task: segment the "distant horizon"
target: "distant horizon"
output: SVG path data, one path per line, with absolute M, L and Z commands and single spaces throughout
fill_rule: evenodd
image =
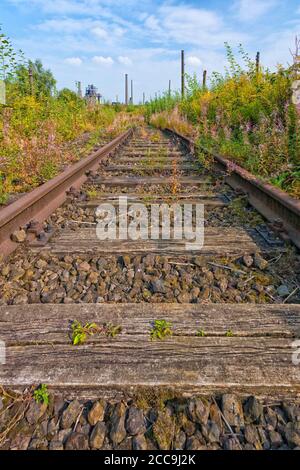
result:
M 274 70 L 279 63 L 285 66 L 293 61 L 289 49 L 293 50 L 295 36 L 300 34 L 300 1 L 266 0 L 212 0 L 207 8 L 207 2 L 200 0 L 171 1 L 145 0 L 142 4 L 136 0 L 121 1 L 99 0 L 53 0 L 49 3 L 42 0 L 0 0 L 0 22 L 4 31 L 17 49 L 22 49 L 27 59 L 41 59 L 45 67 L 51 69 L 57 81 L 58 90 L 65 87 L 76 91 L 75 81 L 81 81 L 83 93 L 89 84 L 94 84 L 106 101 L 124 101 L 124 77 L 126 72 L 134 82 L 134 104 L 141 102 L 145 91 L 146 100 L 167 89 L 170 79 L 173 91 L 180 89 L 180 51 L 184 48 L 186 56 L 186 72 L 201 79 L 203 70 L 207 70 L 209 77 L 213 71 L 223 72 L 226 65 L 225 41 L 236 51 L 239 44 L 255 59 L 256 52 L 260 51 L 262 64 Z

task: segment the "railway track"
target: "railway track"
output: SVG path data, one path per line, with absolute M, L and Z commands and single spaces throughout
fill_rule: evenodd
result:
M 293 198 L 281 190 L 269 184 L 263 182 L 244 169 L 221 156 L 217 154 L 213 154 L 215 167 L 223 170 L 226 174 L 226 183 L 236 190 L 242 191 L 247 197 L 252 206 L 256 208 L 265 218 L 273 223 L 273 230 L 277 232 L 281 238 L 287 241 L 292 241 L 300 250 L 300 201 Z M 193 141 L 167 128 L 166 131 L 177 137 L 182 142 L 186 145 L 189 150 L 193 151 L 196 145 Z M 212 155 L 210 151 L 202 146 L 200 149 L 204 153 Z
M 255 395 L 269 403 L 284 400 L 298 401 L 300 392 L 300 366 L 293 363 L 294 343 L 300 332 L 299 255 L 279 238 L 253 208 L 249 207 L 244 194 L 227 185 L 225 172 L 218 169 L 210 172 L 201 167 L 190 150 L 166 134 L 143 128 L 127 132 L 53 180 L 0 211 L 1 250 L 8 258 L 3 260 L 0 270 L 0 339 L 6 343 L 6 364 L 0 366 L 0 384 L 5 387 L 21 390 L 34 384 L 46 384 L 57 393 L 72 399 L 94 399 L 119 400 L 155 390 L 170 390 L 179 396 L 246 396 Z M 205 208 L 205 245 L 200 249 L 186 248 L 186 239 L 98 240 L 96 232 L 96 209 L 106 202 L 117 208 L 121 197 L 127 195 L 129 205 L 139 203 L 148 208 L 153 204 L 203 204 Z M 90 323 L 117 329 L 116 336 L 98 334 L 89 337 L 82 345 L 74 346 L 71 340 L 73 322 Z M 163 319 L 170 324 L 172 334 L 161 340 L 150 340 L 155 328 L 154 321 Z M 22 244 L 16 242 L 21 231 Z M 126 217 L 127 222 L 132 221 L 130 213 Z

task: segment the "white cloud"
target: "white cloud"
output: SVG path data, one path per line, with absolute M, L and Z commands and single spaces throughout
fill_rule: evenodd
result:
M 151 15 L 145 18 L 145 26 L 151 30 L 156 31 L 160 31 L 161 29 L 159 24 L 159 20 L 153 15 Z
M 199 28 L 204 28 L 208 30 L 214 30 L 221 27 L 223 23 L 222 19 L 219 14 L 211 10 L 207 10 L 200 8 L 193 8 L 186 5 L 180 5 L 176 6 L 163 6 L 161 9 L 161 13 L 166 15 L 166 24 L 170 25 L 174 24 L 178 25 L 181 19 L 184 23 L 188 22 L 192 24 L 197 23 Z
M 132 65 L 132 61 L 129 57 L 125 56 L 119 56 L 118 58 L 118 62 L 123 65 L 127 66 L 131 66 Z
M 82 18 L 80 19 L 65 17 L 60 18 L 50 19 L 32 27 L 32 29 L 37 29 L 41 31 L 46 31 L 47 33 L 56 32 L 62 35 L 73 35 L 74 38 L 80 34 L 81 40 L 83 37 L 88 38 L 90 34 L 108 44 L 112 45 L 118 43 L 124 35 L 126 31 L 124 27 L 106 20 L 96 20 L 89 18 Z
M 152 41 L 162 42 L 171 41 L 180 44 L 187 44 L 200 46 L 206 49 L 218 47 L 223 47 L 225 41 L 232 43 L 246 43 L 248 39 L 248 34 L 236 32 L 231 29 L 225 24 L 221 15 L 211 10 L 192 7 L 186 4 L 174 5 L 166 4 L 159 8 L 156 16 L 152 15 L 145 20 L 145 28 L 151 29 L 148 33 Z
M 89 24 L 84 20 L 78 20 L 71 18 L 63 18 L 59 19 L 55 19 L 47 20 L 41 23 L 34 27 L 42 31 L 46 31 L 52 32 L 50 31 L 69 33 L 75 33 L 84 30 Z
M 110 66 L 114 64 L 114 61 L 111 57 L 107 56 L 109 57 L 98 56 L 94 56 L 92 59 L 93 62 L 97 64 L 106 65 Z
M 241 21 L 246 22 L 250 22 L 256 20 L 267 13 L 269 11 L 276 6 L 278 0 L 236 0 L 232 6 L 232 10 L 235 11 L 237 18 Z
M 77 19 L 66 17 L 64 18 L 47 20 L 40 24 L 36 26 L 39 30 L 49 32 L 53 31 L 60 32 L 64 34 L 77 33 L 86 33 L 90 32 L 94 35 L 102 39 L 108 39 L 108 34 L 107 29 L 108 25 L 103 21 L 97 21 L 90 19 Z M 116 36 L 120 35 L 120 28 L 116 26 L 112 29 L 111 34 Z
M 160 0 L 156 2 L 145 0 L 134 10 L 131 5 L 138 0 L 127 0 L 125 9 L 124 0 L 5 0 L 22 6 L 20 10 L 26 28 L 26 35 L 22 34 L 23 28 L 15 35 L 14 44 L 23 49 L 28 57 L 40 57 L 53 71 L 58 80 L 59 86 L 74 86 L 74 69 L 83 86 L 87 83 L 94 83 L 105 97 L 115 98 L 117 92 L 121 98 L 124 94 L 123 73 L 124 69 L 134 63 L 134 94 L 137 101 L 146 91 L 146 96 L 167 89 L 169 78 L 172 82 L 172 89 L 180 89 L 180 49 L 186 49 L 186 62 L 190 72 L 196 71 L 198 79 L 203 68 L 207 69 L 209 76 L 213 70 L 223 71 L 226 59 L 223 43 L 227 41 L 234 46 L 241 42 L 254 58 L 256 50 L 260 49 L 263 63 L 272 67 L 278 61 L 285 63 L 290 57 L 288 48 L 293 46 L 293 35 L 299 31 L 299 23 L 293 27 L 291 22 L 272 28 L 272 37 L 267 37 L 271 27 L 267 14 L 264 19 L 265 25 L 260 23 L 255 28 L 249 23 L 267 13 L 275 3 L 281 4 L 282 0 L 231 0 L 223 4 L 223 8 L 213 8 L 209 2 L 185 0 Z M 300 22 L 296 6 L 290 15 L 292 20 Z M 128 11 L 135 11 L 130 21 Z
M 194 66 L 196 67 L 200 67 L 202 64 L 202 60 L 195 56 L 189 56 L 186 61 L 188 65 Z
M 91 31 L 95 36 L 103 40 L 107 43 L 112 45 L 113 44 L 119 42 L 120 38 L 122 38 L 126 31 L 126 29 L 115 24 L 107 23 L 109 22 L 106 23 L 102 21 L 102 24 L 92 28 Z
M 102 39 L 107 39 L 108 35 L 107 31 L 103 28 L 98 26 L 94 28 L 91 31 L 93 34 Z
M 13 4 L 20 6 L 26 7 L 33 7 L 38 8 L 43 11 L 47 13 L 69 14 L 73 14 L 90 15 L 91 13 L 96 14 L 100 14 L 105 12 L 105 9 L 101 6 L 100 2 L 93 0 L 53 0 L 49 1 L 41 0 L 8 0 Z
M 69 57 L 71 58 L 66 58 L 65 61 L 67 64 L 75 66 L 79 66 L 82 65 L 82 60 L 78 57 Z
M 117 14 L 118 9 L 112 7 L 122 6 L 123 0 L 57 0 L 45 1 L 47 0 L 6 0 L 10 3 L 19 7 L 27 13 L 30 8 L 36 13 L 36 11 L 47 14 L 63 16 L 65 15 L 69 15 L 95 18 L 96 17 L 106 18 L 111 23 L 117 23 L 124 26 L 130 25 L 131 23 L 121 17 L 123 16 Z M 138 0 L 126 0 L 126 6 L 132 6 L 139 3 Z
M 280 64 L 284 66 L 288 66 L 292 64 L 293 60 L 291 55 L 290 50 L 294 52 L 295 48 L 295 39 L 296 35 L 299 35 L 300 25 L 299 19 L 298 22 L 293 25 L 286 25 L 288 28 L 275 31 L 271 34 L 265 37 L 261 44 L 262 56 L 262 62 L 266 65 L 272 68 L 277 64 Z
M 112 30 L 113 35 L 120 38 L 121 37 L 126 33 L 126 29 L 123 28 L 119 26 L 115 26 Z

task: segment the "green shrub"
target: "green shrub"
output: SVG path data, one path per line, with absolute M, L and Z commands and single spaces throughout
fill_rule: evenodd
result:
M 212 73 L 210 88 L 204 88 L 197 81 L 196 77 L 187 77 L 187 87 L 184 99 L 176 94 L 169 99 L 165 95 L 151 102 L 146 108 L 147 120 L 158 127 L 170 127 L 178 131 L 181 123 L 196 140 L 198 144 L 232 159 L 252 172 L 270 181 L 277 182 L 282 188 L 299 197 L 300 189 L 298 170 L 300 159 L 300 139 L 299 116 L 295 107 L 291 102 L 291 85 L 296 76 L 292 68 L 286 70 L 279 66 L 276 72 L 271 72 L 261 66 L 257 69 L 256 64 L 240 46 L 239 52 L 246 65 L 242 67 L 236 59 L 230 47 L 226 44 L 228 63 L 224 74 Z M 187 123 L 191 123 L 194 130 L 190 130 Z M 178 113 L 174 120 L 174 110 Z

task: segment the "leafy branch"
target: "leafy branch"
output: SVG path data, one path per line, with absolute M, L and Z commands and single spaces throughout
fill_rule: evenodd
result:
M 24 53 L 20 50 L 16 52 L 10 40 L 2 31 L 1 24 L 0 27 L 0 79 L 5 80 L 12 77 L 20 64 L 24 61 Z

